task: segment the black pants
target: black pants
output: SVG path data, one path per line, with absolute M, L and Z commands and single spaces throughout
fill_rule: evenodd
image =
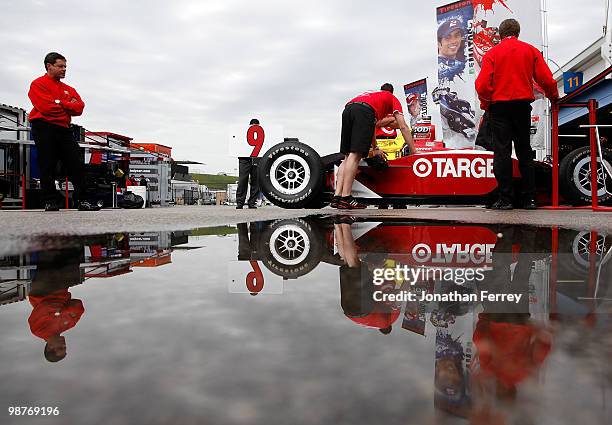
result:
M 512 141 L 518 160 L 522 179 L 523 199 L 535 199 L 535 183 L 534 154 L 530 144 L 531 106 L 528 101 L 510 101 L 506 102 L 498 102 L 491 105 L 489 109 L 489 123 L 491 128 L 494 151 L 494 172 L 498 185 L 499 196 L 502 201 L 512 202 L 514 198 L 512 175 Z
M 236 193 L 236 201 L 238 206 L 243 206 L 245 203 L 249 181 L 250 176 L 250 192 L 248 202 L 248 206 L 255 206 L 257 199 L 257 195 L 259 191 L 259 187 L 257 175 L 257 168 L 258 158 L 244 157 L 239 157 L 239 176 L 238 185 Z
M 40 120 L 33 120 L 31 124 L 33 137 L 38 151 L 38 158 L 43 202 L 56 201 L 58 195 L 55 182 L 58 161 L 62 161 L 68 177 L 74 188 L 74 200 L 81 200 L 85 185 L 84 160 L 82 151 L 75 140 L 71 129 L 59 126 Z M 63 180 L 63 176 L 57 176 Z
M 524 229 L 518 226 L 502 225 L 497 230 L 503 237 L 499 238 L 491 255 L 492 265 L 492 270 L 485 272 L 485 279 L 477 284 L 479 290 L 498 295 L 509 294 L 522 295 L 520 302 L 500 300 L 492 301 L 485 299 L 482 303 L 485 313 L 490 314 L 495 321 L 511 321 L 513 317 L 529 317 L 529 280 L 532 273 L 532 265 L 538 258 L 534 252 L 537 233 L 534 229 Z
M 486 110 L 483 115 L 475 143 L 479 146 L 483 148 L 488 151 L 494 151 L 490 121 L 489 114 Z

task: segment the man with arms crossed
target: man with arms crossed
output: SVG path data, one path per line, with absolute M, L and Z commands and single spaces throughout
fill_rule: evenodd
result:
M 392 94 L 393 88 L 390 84 L 384 84 L 383 90 L 363 93 L 347 103 L 342 115 L 342 123 L 340 152 L 344 154 L 345 158 L 339 168 L 337 178 L 335 195 L 331 204 L 332 208 L 345 209 L 362 209 L 367 207 L 352 197 L 351 193 L 360 160 L 368 155 L 370 146 L 374 147 L 374 155 L 384 157 L 384 152 L 376 146 L 375 127 L 382 125 L 381 121 L 391 114 L 410 149 L 411 154 L 415 152 L 411 131 L 404 118 L 402 108 L 398 99 Z
M 501 210 L 510 210 L 514 208 L 513 203 L 514 197 L 512 181 L 512 141 L 518 158 L 523 188 L 523 208 L 532 210 L 537 208 L 535 180 L 534 153 L 530 145 L 531 103 L 535 100 L 534 91 L 534 81 L 542 88 L 549 99 L 556 100 L 559 96 L 556 82 L 542 55 L 534 46 L 518 40 L 520 24 L 515 19 L 506 19 L 499 27 L 501 42 L 486 53 L 483 59 L 482 68 L 475 84 L 481 104 L 481 108 L 487 112 L 494 149 L 494 172 L 498 185 L 499 200 L 490 208 Z
M 83 199 L 84 192 L 86 188 L 85 180 L 84 159 L 77 142 L 74 138 L 70 125 L 72 116 L 80 116 L 84 109 L 84 103 L 75 89 L 61 82 L 66 73 L 66 58 L 59 53 L 51 52 L 44 59 L 46 74 L 34 80 L 31 84 L 28 95 L 34 107 L 29 115 L 33 138 L 38 151 L 38 159 L 43 197 L 45 204 L 45 211 L 59 211 L 55 181 L 55 172 L 57 163 L 60 159 L 68 171 L 68 176 L 74 187 L 74 198 L 79 201 L 79 210 L 92 211 L 99 210 L 99 207 Z

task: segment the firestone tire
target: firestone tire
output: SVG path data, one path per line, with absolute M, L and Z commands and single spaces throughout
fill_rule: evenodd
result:
M 324 172 L 321 158 L 314 149 L 302 143 L 294 141 L 287 141 L 274 146 L 267 151 L 261 159 L 258 168 L 258 176 L 261 190 L 272 203 L 282 208 L 291 209 L 305 208 L 320 204 L 323 193 L 323 182 Z
M 284 219 L 275 221 L 262 234 L 260 251 L 262 254 L 262 261 L 266 268 L 273 273 L 286 279 L 295 279 L 309 273 L 317 267 L 321 260 L 323 253 L 323 240 L 318 228 L 308 220 L 296 219 Z
M 591 170 L 590 147 L 582 147 L 571 152 L 562 160 L 559 169 L 560 189 L 565 198 L 566 198 L 575 205 L 585 205 L 591 203 Z M 598 201 L 601 203 L 607 203 L 612 199 L 612 195 L 607 192 L 612 192 L 612 179 L 605 172 L 598 158 Z M 603 153 L 604 160 L 609 170 L 612 171 L 612 151 L 604 148 Z
M 563 279 L 583 278 L 586 270 L 587 272 L 590 266 L 591 250 L 591 232 L 561 229 L 559 233 L 559 264 L 562 269 Z M 611 260 L 605 258 L 607 253 L 612 247 L 612 241 L 604 235 L 598 234 L 595 246 L 595 265 L 599 266 L 602 260 L 606 264 Z

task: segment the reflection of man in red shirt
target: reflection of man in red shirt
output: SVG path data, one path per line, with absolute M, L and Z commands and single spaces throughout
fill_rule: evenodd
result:
M 46 341 L 44 352 L 45 358 L 51 362 L 56 362 L 63 359 L 66 355 L 66 348 L 65 337 L 60 335 L 75 326 L 84 312 L 84 308 L 81 300 L 73 299 L 67 289 L 63 289 L 43 296 L 29 296 L 29 300 L 33 308 L 28 321 L 32 334 Z
M 377 329 L 385 335 L 391 333 L 393 323 L 397 320 L 400 314 L 400 310 L 395 303 L 382 302 L 374 300 L 374 286 L 371 273 L 369 269 L 370 264 L 362 262 L 358 255 L 350 224 L 344 223 L 339 218 L 339 223 L 334 225 L 335 238 L 338 246 L 338 252 L 345 265 L 340 267 L 341 306 L 344 313 L 350 320 L 363 327 Z M 391 283 L 387 283 L 379 288 L 382 292 L 390 293 L 395 291 L 395 282 Z
M 478 350 L 481 372 L 495 378 L 498 383 L 498 393 L 515 392 L 515 386 L 537 371 L 549 354 L 552 343 L 552 333 L 532 322 L 525 314 L 523 318 L 518 314 L 499 314 L 489 315 L 485 313 L 481 313 L 473 336 L 473 340 Z

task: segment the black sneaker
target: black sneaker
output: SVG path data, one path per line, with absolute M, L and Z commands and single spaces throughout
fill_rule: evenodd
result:
M 492 205 L 490 209 L 497 210 L 513 210 L 514 208 L 512 204 L 510 202 L 502 200 L 498 200 L 497 202 Z
M 248 209 L 257 209 L 257 206 L 255 205 L 248 205 Z
M 45 204 L 45 208 L 44 208 L 46 212 L 59 211 L 59 206 L 57 203 L 53 202 L 48 202 Z
M 237 204 L 236 209 L 243 209 L 243 205 L 238 205 Z
M 341 198 L 341 196 L 339 196 L 335 195 L 332 199 L 331 204 L 330 202 L 330 207 L 333 208 L 338 208 L 338 204 Z
M 354 198 L 351 196 L 347 196 L 349 197 L 342 197 L 338 203 L 338 209 L 363 209 L 367 208 L 367 205 L 359 202 Z
M 102 208 L 97 204 L 93 204 L 88 201 L 82 201 L 79 203 L 78 210 L 81 211 L 98 211 Z

